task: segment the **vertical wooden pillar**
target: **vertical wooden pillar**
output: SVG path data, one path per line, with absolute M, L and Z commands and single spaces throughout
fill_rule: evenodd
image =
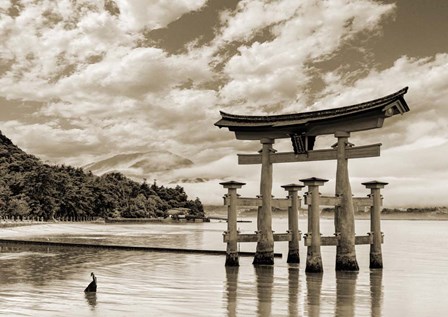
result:
M 237 229 L 237 189 L 241 188 L 246 183 L 242 183 L 233 181 L 219 183 L 224 187 L 228 189 L 228 197 L 229 201 L 228 208 L 228 213 L 227 228 L 228 238 L 226 254 L 226 259 L 225 266 L 239 266 L 239 257 L 237 247 L 237 238 L 238 234 Z
M 382 199 L 380 191 L 387 183 L 375 181 L 368 182 L 362 183 L 367 188 L 372 190 L 370 196 L 373 200 L 373 204 L 370 208 L 371 216 L 371 230 L 370 234 L 373 235 L 373 242 L 370 246 L 370 268 L 383 268 L 382 257 L 381 242 L 382 244 L 382 236 L 380 219 L 381 207 Z
M 346 148 L 348 145 L 348 138 L 351 134 L 347 132 L 336 132 L 334 136 L 338 138 L 337 147 L 337 161 L 336 184 L 336 196 L 341 198 L 341 205 L 335 207 L 335 230 L 336 234 L 339 238 L 336 254 L 336 271 L 359 271 L 359 267 L 356 259 L 355 242 L 355 226 L 354 211 L 351 187 L 350 185 L 348 171 L 348 160 L 346 154 Z
M 275 151 L 272 149 L 273 139 L 261 139 L 262 147 L 261 153 L 262 159 L 261 176 L 260 189 L 260 193 L 262 200 L 262 205 L 258 212 L 258 219 L 257 219 L 259 239 L 257 243 L 256 253 L 253 262 L 254 265 L 274 265 L 274 242 L 272 228 L 272 215 L 271 198 L 272 192 L 272 164 L 270 161 L 270 154 Z
M 300 181 L 304 183 L 305 186 L 308 186 L 308 194 L 311 198 L 311 202 L 308 206 L 308 229 L 307 238 L 311 235 L 311 244 L 307 250 L 307 256 L 306 267 L 305 272 L 312 273 L 318 273 L 323 272 L 323 268 L 320 248 L 321 244 L 320 229 L 320 211 L 319 207 L 320 203 L 320 199 L 319 186 L 325 185 L 323 184 L 329 180 L 312 177 L 307 179 L 301 179 Z
M 299 208 L 300 207 L 298 193 L 304 186 L 296 184 L 288 184 L 281 187 L 288 191 L 288 196 L 291 200 L 291 204 L 288 209 L 288 231 L 292 236 L 289 242 L 287 263 L 300 263 L 299 247 L 299 243 L 300 233 L 298 224 Z

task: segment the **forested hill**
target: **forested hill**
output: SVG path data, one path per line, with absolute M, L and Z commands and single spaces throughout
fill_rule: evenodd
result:
M 0 132 L 0 216 L 38 216 L 48 220 L 61 217 L 81 217 L 85 216 L 112 217 L 125 217 L 129 218 L 165 216 L 168 209 L 182 207 L 191 209 L 191 214 L 203 216 L 203 207 L 199 199 L 189 200 L 183 188 L 179 186 L 172 188 L 154 185 L 140 184 L 118 173 L 109 173 L 100 177 L 71 166 L 54 166 L 42 163 L 37 157 L 25 153 Z

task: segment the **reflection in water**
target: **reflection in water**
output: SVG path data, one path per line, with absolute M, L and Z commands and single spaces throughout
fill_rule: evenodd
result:
M 289 316 L 297 316 L 298 314 L 299 290 L 299 266 L 297 265 L 292 265 L 292 263 L 288 269 L 288 308 Z
M 370 273 L 370 285 L 371 307 L 371 316 L 374 317 L 382 316 L 382 311 L 381 313 L 382 307 L 383 293 L 382 284 L 383 270 L 371 270 Z
M 271 266 L 255 266 L 258 304 L 257 309 L 258 316 L 271 316 L 272 302 L 272 292 L 274 277 L 273 272 L 274 274 L 274 268 Z
M 230 317 L 235 317 L 236 315 L 237 303 L 237 293 L 238 273 L 239 267 L 227 266 L 226 267 L 226 277 L 227 285 L 226 283 L 227 305 L 227 315 Z
M 358 272 L 344 272 L 336 271 L 336 299 L 335 316 L 351 317 L 355 315 L 354 313 L 355 305 L 356 283 Z
M 363 269 L 358 274 L 342 273 L 327 270 L 325 274 L 305 274 L 303 266 L 296 269 L 279 260 L 274 267 L 251 267 L 251 259 L 243 258 L 241 268 L 225 270 L 223 257 L 217 256 L 205 256 L 151 252 L 83 249 L 17 245 L 0 245 L 0 315 L 19 316 L 145 316 L 149 313 L 156 316 L 193 316 L 201 317 L 270 315 L 275 316 L 332 316 L 337 315 L 374 316 L 392 316 L 400 311 L 407 316 L 446 316 L 446 301 L 448 290 L 444 285 L 444 280 L 448 274 L 447 253 L 443 246 L 448 237 L 445 223 L 424 221 L 415 222 L 391 221 L 385 223 L 385 230 L 393 236 L 386 253 L 388 264 L 383 271 Z M 221 237 L 226 223 L 211 223 L 202 225 L 182 226 L 149 225 L 123 226 L 89 225 L 76 227 L 69 225 L 22 227 L 12 230 L 2 229 L 0 235 L 8 237 L 21 237 L 48 236 L 51 241 L 55 233 L 62 239 L 66 230 L 71 235 L 68 240 L 79 231 L 79 240 L 96 241 L 86 233 L 94 232 L 103 235 L 106 243 L 119 242 L 124 244 L 175 247 L 179 244 L 189 247 L 198 243 L 197 248 L 218 250 L 224 248 Z M 96 299 L 85 297 L 84 292 L 88 275 L 93 271 L 100 276 L 100 290 Z M 417 261 L 408 262 L 407 270 L 403 270 L 400 260 L 407 254 L 403 245 L 412 245 Z M 331 263 L 334 259 L 334 252 L 323 252 L 324 263 Z M 333 230 L 332 220 L 321 220 L 325 231 Z M 257 225 L 254 217 L 254 223 L 240 223 L 242 232 Z M 287 224 L 287 219 L 277 218 L 276 228 L 284 228 Z M 364 250 L 358 262 L 368 263 L 368 251 Z M 397 296 L 404 288 L 413 298 Z M 358 224 L 367 228 L 369 223 L 365 221 Z M 421 238 L 422 234 L 430 235 L 424 242 Z M 430 249 L 426 241 L 433 241 Z M 431 271 L 425 270 L 431 262 Z M 401 230 L 393 230 L 398 224 Z M 203 235 L 197 232 L 202 227 Z M 283 253 L 288 250 L 284 244 Z M 247 243 L 247 251 L 252 250 Z
M 97 296 L 96 292 L 86 292 L 85 294 L 85 298 L 91 310 L 95 310 L 95 309 L 97 302 Z
M 308 312 L 308 316 L 313 317 L 320 316 L 320 300 L 322 284 L 323 273 L 306 273 L 307 295 L 306 300 Z
M 306 280 L 305 315 L 312 317 L 322 316 L 321 314 L 327 315 L 334 311 L 334 316 L 345 317 L 355 316 L 357 279 L 358 277 L 358 272 L 336 272 L 335 281 L 335 293 L 327 291 L 329 289 L 322 289 L 323 279 L 323 273 L 306 273 Z M 255 270 L 258 305 L 257 304 L 257 316 L 272 316 L 273 302 L 274 268 L 270 266 L 255 266 Z M 288 270 L 288 316 L 299 316 L 302 309 L 300 305 L 300 300 L 305 294 L 300 294 L 300 270 L 299 266 L 289 265 Z M 237 316 L 237 304 L 242 299 L 237 297 L 238 287 L 238 267 L 226 267 L 226 288 L 227 316 L 232 317 Z M 371 317 L 378 317 L 382 316 L 382 303 L 383 299 L 382 278 L 382 270 L 372 270 L 370 273 L 370 279 Z M 329 294 L 331 298 L 330 303 L 334 299 L 335 307 L 327 307 Z
M 71 249 L 69 253 L 65 247 L 55 247 L 18 245 L 17 247 L 13 246 L 3 247 L 0 252 L 3 256 L 0 268 L 1 284 L 9 284 L 29 282 L 38 287 L 44 286 L 52 280 L 69 280 L 73 278 L 72 274 L 79 274 L 76 268 L 84 265 L 84 263 L 90 263 L 95 259 L 95 265 L 104 265 L 110 262 L 111 255 L 116 263 L 122 263 L 126 261 L 126 258 L 117 256 L 123 254 L 113 250 Z M 72 269 L 67 271 L 68 267 Z

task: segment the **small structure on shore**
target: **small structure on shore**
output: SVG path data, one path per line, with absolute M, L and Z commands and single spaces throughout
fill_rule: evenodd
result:
M 228 191 L 227 198 L 229 224 L 223 240 L 227 243 L 227 252 L 226 265 L 238 265 L 237 242 L 257 242 L 256 253 L 252 264 L 274 264 L 274 241 L 289 241 L 290 245 L 288 257 L 288 262 L 299 262 L 298 243 L 300 236 L 297 223 L 298 203 L 297 193 L 303 186 L 295 184 L 283 186 L 289 193 L 288 199 L 272 199 L 273 164 L 330 160 L 337 160 L 335 197 L 321 197 L 317 189 L 327 180 L 314 178 L 300 180 L 309 188 L 304 202 L 308 205 L 308 232 L 304 237 L 304 243 L 308 246 L 307 271 L 314 272 L 322 271 L 322 264 L 320 259 L 320 245 L 336 245 L 336 270 L 359 271 L 355 249 L 356 244 L 371 244 L 371 267 L 382 267 L 381 252 L 382 235 L 379 224 L 381 198 L 379 190 L 387 184 L 375 181 L 362 184 L 371 190 L 371 194 L 364 198 L 353 198 L 348 173 L 348 159 L 380 156 L 380 144 L 355 146 L 347 140 L 353 132 L 363 131 L 382 127 L 384 119 L 410 111 L 404 99 L 407 87 L 385 97 L 350 106 L 303 113 L 265 116 L 252 116 L 229 114 L 221 111 L 222 118 L 214 124 L 220 128 L 224 127 L 235 133 L 236 138 L 240 140 L 257 140 L 263 145 L 258 154 L 238 154 L 238 163 L 242 165 L 251 164 L 261 164 L 260 196 L 256 198 L 238 198 L 236 191 L 245 184 L 233 181 L 221 183 Z M 236 205 L 243 205 L 258 204 L 257 231 L 253 235 L 241 234 L 236 231 Z M 335 237 L 321 237 L 319 230 L 319 208 L 321 204 L 335 206 Z M 371 231 L 368 236 L 355 236 L 354 203 L 359 206 L 370 206 L 372 217 Z M 288 232 L 283 234 L 278 233 L 274 234 L 272 230 L 272 208 L 277 205 L 286 203 L 289 210 L 289 225 Z M 318 136 L 332 134 L 338 139 L 331 149 L 314 149 L 315 141 Z M 276 139 L 290 138 L 294 152 L 278 153 L 272 148 Z

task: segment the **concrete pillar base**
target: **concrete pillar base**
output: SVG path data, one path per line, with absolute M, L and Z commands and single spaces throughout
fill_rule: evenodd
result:
M 312 256 L 308 255 L 307 258 L 306 267 L 305 272 L 310 273 L 322 273 L 323 271 L 323 267 L 321 255 L 316 255 Z
M 300 259 L 299 250 L 289 250 L 287 261 L 287 263 L 300 263 Z
M 238 253 L 227 253 L 226 256 L 225 266 L 231 266 L 236 267 L 234 266 L 239 266 L 239 257 Z
M 370 266 L 368 266 L 372 269 L 381 269 L 383 268 L 382 255 L 381 253 L 370 253 Z
M 256 252 L 252 265 L 274 265 L 274 253 L 273 251 L 271 252 Z
M 355 255 L 336 255 L 336 271 L 359 271 L 359 267 Z

